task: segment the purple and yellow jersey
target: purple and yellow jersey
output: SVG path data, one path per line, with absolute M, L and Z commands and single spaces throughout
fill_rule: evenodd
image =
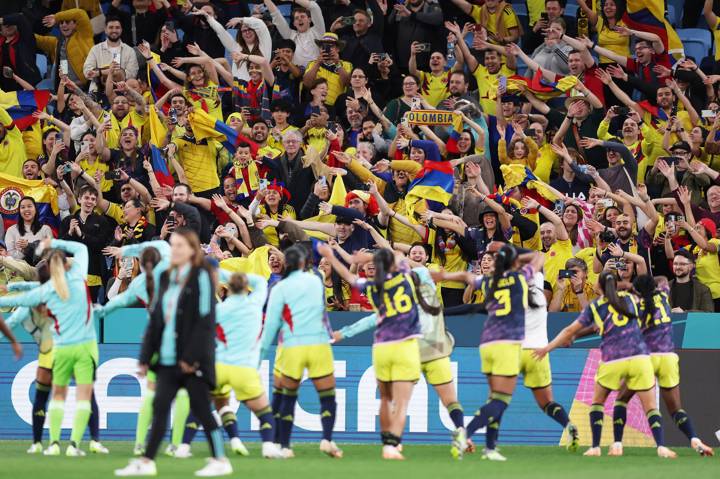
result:
M 475 279 L 475 289 L 482 292 L 483 297 L 487 298 L 486 307 L 488 314 L 480 340 L 480 344 L 495 342 L 523 342 L 525 335 L 525 317 L 528 306 L 528 282 L 533 276 L 535 271 L 529 264 L 517 271 L 508 271 L 499 279 L 491 298 L 488 297 L 493 279 L 489 276 L 481 276 Z
M 377 314 L 378 320 L 374 338 L 374 344 L 402 341 L 410 338 L 421 337 L 421 332 L 415 288 L 408 274 L 396 272 L 389 276 L 385 281 L 382 296 L 374 283 L 363 279 L 358 280 L 356 285 L 368 298 Z
M 671 308 L 669 302 L 669 287 L 666 285 L 656 291 L 653 297 L 655 310 L 652 314 L 647 310 L 643 301 L 640 302 L 640 312 L 641 326 L 644 339 L 650 353 L 669 353 L 674 352 L 675 348 L 673 338 L 673 333 L 670 315 Z
M 601 355 L 603 363 L 640 355 L 648 355 L 648 348 L 643 339 L 639 324 L 640 320 L 623 315 L 610 305 L 604 296 L 591 302 L 581 313 L 577 320 L 584 326 L 595 326 L 598 330 L 601 337 Z M 619 291 L 618 295 L 626 304 L 628 310 L 638 316 L 638 308 L 634 298 L 631 294 Z

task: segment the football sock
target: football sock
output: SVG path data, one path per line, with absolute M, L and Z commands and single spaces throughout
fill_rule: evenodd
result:
M 566 411 L 562 406 L 556 402 L 552 401 L 545 405 L 543 410 L 548 416 L 560 424 L 564 428 L 569 424 L 569 418 Z
M 500 418 L 509 404 L 511 399 L 511 395 L 491 392 L 489 401 L 475 413 L 475 415 L 467 427 L 467 437 L 471 437 L 477 430 Z
M 627 415 L 627 403 L 620 401 L 615 401 L 613 411 L 613 429 L 614 441 L 620 443 L 622 442 Z
M 276 422 L 270 406 L 267 407 L 254 413 L 260 424 L 260 434 L 263 442 L 274 442 L 275 438 Z
M 690 440 L 697 437 L 696 433 L 693 426 L 691 419 L 683 409 L 680 409 L 672 415 L 674 421 L 677 426 L 686 436 Z
M 447 405 L 447 410 L 451 419 L 453 423 L 456 428 L 463 427 L 464 425 L 464 420 L 463 409 L 460 403 L 456 402 Z
M 381 440 L 383 445 L 396 446 L 400 445 L 401 439 L 401 438 L 391 433 L 386 431 L 387 432 L 381 432 Z
M 71 434 L 71 441 L 79 446 L 88 425 L 88 421 L 91 415 L 91 402 L 86 400 L 78 400 L 76 403 L 75 417 Z
M 91 413 L 88 422 L 88 427 L 90 432 L 90 436 L 92 440 L 96 441 L 100 441 L 99 424 L 99 414 L 98 405 L 93 392 L 91 399 Z
M 599 447 L 600 445 L 603 424 L 604 416 L 604 404 L 592 404 L 589 415 L 590 420 L 590 424 L 592 435 L 592 447 Z
M 662 420 L 660 412 L 657 408 L 646 412 L 647 419 L 653 436 L 658 447 L 664 446 L 664 438 L 662 426 Z
M 182 444 L 191 444 L 200 427 L 200 423 L 191 411 L 186 420 L 185 426 L 182 437 Z M 175 429 L 173 426 L 173 436 L 175 433 Z M 174 440 L 172 444 L 175 444 Z
M 283 389 L 283 395 L 279 410 L 279 420 L 276 425 L 278 430 L 278 438 L 279 442 L 283 448 L 290 448 L 290 440 L 294 419 L 294 412 L 298 394 L 297 390 Z
M 228 436 L 231 439 L 239 436 L 238 434 L 237 421 L 237 417 L 234 411 L 228 406 L 223 406 L 218 413 L 222 421 L 222 425 Z
M 138 416 L 136 429 L 135 444 L 145 444 L 149 428 L 152 421 L 153 409 L 153 403 L 155 395 L 155 391 L 148 389 L 142 403 Z
M 498 419 L 487 425 L 486 430 L 486 450 L 494 450 L 496 447 L 499 434 L 500 419 Z
M 51 443 L 59 442 L 61 433 L 62 424 L 64 413 L 65 402 L 60 400 L 51 400 L 48 409 L 48 416 L 50 427 L 49 434 Z
M 336 417 L 336 411 L 337 405 L 336 401 L 335 388 L 319 391 L 318 394 L 320 399 L 321 421 L 323 434 L 321 438 L 331 441 Z
M 273 392 L 271 405 L 275 422 L 274 435 L 273 443 L 279 443 L 278 429 L 277 425 L 279 424 L 280 412 L 279 412 L 282 401 L 282 389 L 273 387 Z
M 225 452 L 223 442 L 222 431 L 219 427 L 215 427 L 212 431 L 206 431 L 206 436 L 208 440 L 211 455 L 215 458 L 221 458 L 225 457 Z
M 172 438 L 171 443 L 176 446 L 180 444 L 184 434 L 186 422 L 190 412 L 190 403 L 187 391 L 183 388 L 178 390 L 175 398 L 173 422 L 172 423 Z
M 36 381 L 36 386 L 32 412 L 33 415 L 32 420 L 33 443 L 41 442 L 42 440 L 43 430 L 48 402 L 51 389 L 51 385 L 42 384 Z

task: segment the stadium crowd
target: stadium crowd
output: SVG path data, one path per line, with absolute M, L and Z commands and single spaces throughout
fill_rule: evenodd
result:
M 5 218 L 1 258 L 3 283 L 31 277 L 36 242 L 51 237 L 84 243 L 90 251 L 89 284 L 94 302 L 103 303 L 125 289 L 139 270 L 138 262 L 113 258 L 114 248 L 167 236 L 182 225 L 198 232 L 206 255 L 231 266 L 245 256 L 251 265 L 269 265 L 272 280 L 282 274 L 287 246 L 328 239 L 338 257 L 348 265 L 353 253 L 386 247 L 405 252 L 418 243 L 427 251 L 429 263 L 448 272 L 483 271 L 487 245 L 494 240 L 544 252 L 545 291 L 550 311 L 580 311 L 596 296 L 592 286 L 603 269 L 615 272 L 625 290 L 639 273 L 668 276 L 673 311 L 720 311 L 720 267 L 717 232 L 720 216 L 720 120 L 715 56 L 693 58 L 668 51 L 673 29 L 635 29 L 623 1 L 528 1 L 529 14 L 518 15 L 519 4 L 495 0 L 477 1 L 295 0 L 283 3 L 222 0 L 117 0 L 102 4 L 97 0 L 17 0 L 0 4 L 1 138 L 2 207 Z M 367 298 L 346 284 L 316 252 L 315 265 L 325 273 L 327 310 L 371 310 Z M 444 280 L 440 285 L 445 308 L 483 300 L 463 283 Z M 707 0 L 702 15 L 717 39 L 718 17 Z M 46 205 L 36 194 L 11 194 L 53 188 Z M 373 278 L 372 262 L 357 273 Z

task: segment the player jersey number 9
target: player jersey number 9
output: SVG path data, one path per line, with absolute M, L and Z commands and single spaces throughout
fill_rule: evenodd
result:
M 384 295 L 384 301 L 386 308 L 386 316 L 391 317 L 400 314 L 406 313 L 411 310 L 413 305 L 411 297 L 405 293 L 405 289 L 403 286 L 399 286 L 392 295 L 392 299 L 387 292 Z
M 510 289 L 499 289 L 494 292 L 494 297 L 498 304 L 498 308 L 495 312 L 495 316 L 503 316 L 509 314 L 511 310 L 511 293 Z

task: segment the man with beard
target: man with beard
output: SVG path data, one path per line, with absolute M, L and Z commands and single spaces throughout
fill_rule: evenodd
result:
M 496 106 L 496 99 L 498 94 L 500 77 L 509 77 L 515 75 L 516 65 L 515 55 L 504 56 L 505 48 L 482 41 L 478 45 L 484 49 L 484 64 L 480 63 L 471 52 L 465 41 L 460 41 L 457 45 L 463 53 L 458 58 L 458 64 L 462 67 L 462 61 L 466 62 L 469 70 L 477 81 L 479 102 L 483 112 L 489 115 L 497 115 Z M 456 22 L 445 22 L 446 28 L 458 38 L 463 38 L 462 31 Z
M 421 96 L 431 105 L 435 107 L 443 100 L 449 96 L 448 82 L 451 71 L 446 69 L 447 61 L 444 53 L 436 51 L 430 55 L 429 66 L 430 71 L 428 72 L 418 69 L 417 62 L 417 54 L 421 52 L 419 42 L 414 42 L 411 46 L 409 65 L 408 64 L 409 73 L 417 77 L 419 81 L 419 91 Z
M 122 42 L 121 38 L 123 29 L 119 18 L 115 17 L 108 17 L 106 20 L 105 32 L 106 40 L 93 46 L 90 50 L 83 66 L 83 72 L 86 78 L 91 79 L 97 79 L 104 84 L 105 79 L 114 65 L 117 65 L 125 71 L 125 79 L 137 78 L 139 68 L 135 51 L 132 47 Z M 89 90 L 94 91 L 98 89 L 98 85 L 94 82 Z
M 690 101 L 680 89 L 675 81 L 668 81 L 666 86 L 660 86 L 656 92 L 655 105 L 648 100 L 635 102 L 624 92 L 619 87 L 608 73 L 598 68 L 596 73 L 601 80 L 622 103 L 639 114 L 644 122 L 657 130 L 666 129 L 671 118 L 675 118 L 677 123 L 686 131 L 690 132 L 692 128 L 700 123 L 700 117 Z M 671 144 L 682 139 L 673 131 L 669 139 Z M 679 99 L 685 109 L 680 110 L 677 104 Z
M 573 257 L 573 246 L 561 217 L 553 211 L 542 205 L 532 198 L 524 197 L 522 200 L 523 207 L 529 210 L 535 210 L 548 220 L 540 225 L 540 237 L 542 245 L 542 250 L 545 254 L 544 271 L 544 276 L 554 289 L 557 281 L 559 271 L 564 268 L 567 261 Z
M 74 83 L 82 88 L 86 85 L 87 79 L 84 74 L 83 63 L 94 44 L 92 27 L 87 13 L 78 7 L 44 17 L 42 21 L 44 26 L 50 29 L 58 25 L 61 34 L 59 38 L 52 35 L 44 36 L 36 35 L 37 47 L 50 57 L 53 63 L 50 72 L 55 88 L 57 88 L 61 76 L 66 75 Z
M 469 85 L 469 79 L 466 73 L 463 70 L 451 72 L 448 79 L 448 90 L 450 95 L 438 105 L 438 109 L 442 110 L 453 111 L 456 109 L 456 105 L 459 101 L 464 100 L 479 108 L 477 101 L 468 93 Z
M 108 148 L 116 148 L 119 146 L 120 134 L 122 130 L 128 127 L 134 127 L 139 131 L 146 122 L 145 109 L 145 103 L 143 97 L 136 91 L 131 88 L 123 83 L 116 87 L 115 91 L 116 95 L 111 100 L 111 108 L 110 112 L 104 111 L 101 123 L 110 120 L 110 129 L 105 134 L 106 144 Z M 134 103 L 134 108 L 131 109 L 130 102 Z
M 257 156 L 259 158 L 266 157 L 272 159 L 276 158 L 282 154 L 281 150 L 273 147 L 268 144 L 268 140 L 270 129 L 267 123 L 263 120 L 257 120 L 251 124 L 251 136 L 254 142 L 258 145 Z
M 676 279 L 669 281 L 670 291 L 669 296 L 672 312 L 679 313 L 694 311 L 710 312 L 714 312 L 714 303 L 710 289 L 699 281 L 693 274 L 695 269 L 695 256 L 689 251 L 680 249 L 676 252 L 672 262 L 673 272 Z
M 302 158 L 304 154 L 302 149 L 303 141 L 303 136 L 298 130 L 290 130 L 285 133 L 282 139 L 284 150 L 284 154 L 272 160 L 268 160 L 264 163 L 272 170 L 268 173 L 268 180 L 276 180 L 284 185 L 290 193 L 291 198 L 288 203 L 297 211 L 301 210 L 307 198 L 312 191 L 313 185 L 315 180 L 313 171 L 310 165 L 306 166 L 303 163 Z

